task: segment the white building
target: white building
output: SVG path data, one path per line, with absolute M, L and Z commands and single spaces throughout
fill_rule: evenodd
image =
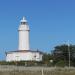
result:
M 24 16 L 20 23 L 19 30 L 18 28 L 19 36 L 19 46 L 17 51 L 14 51 L 6 52 L 6 61 L 10 61 L 8 62 L 15 61 L 42 61 L 42 56 L 43 56 L 42 52 L 38 51 L 34 51 L 30 50 L 29 43 L 29 31 L 30 31 L 28 23 L 26 19 L 25 18 Z

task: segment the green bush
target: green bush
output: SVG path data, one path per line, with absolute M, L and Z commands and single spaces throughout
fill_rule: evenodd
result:
M 66 63 L 62 60 L 58 61 L 55 65 L 56 66 L 62 67 L 66 66 Z

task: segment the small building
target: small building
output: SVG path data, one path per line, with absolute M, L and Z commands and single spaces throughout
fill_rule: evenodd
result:
M 25 18 L 24 16 L 20 23 L 19 30 L 18 28 L 19 36 L 19 43 L 18 50 L 14 51 L 12 51 L 6 52 L 6 61 L 10 62 L 13 61 L 42 61 L 42 59 L 43 53 L 40 51 L 38 51 L 30 50 L 29 44 L 30 46 L 29 39 L 29 33 L 30 31 L 28 23 L 26 19 Z
M 16 51 L 11 51 L 6 53 L 6 61 L 10 61 L 8 62 L 13 61 L 42 61 L 42 52 L 38 51 L 25 50 L 19 51 L 20 50 Z

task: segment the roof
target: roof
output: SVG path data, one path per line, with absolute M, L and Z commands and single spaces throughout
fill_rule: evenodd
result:
M 16 51 L 10 51 L 5 53 L 7 54 L 17 52 L 40 52 L 38 53 L 43 54 L 43 52 L 41 51 L 35 50 L 37 51 L 31 50 L 14 50 Z

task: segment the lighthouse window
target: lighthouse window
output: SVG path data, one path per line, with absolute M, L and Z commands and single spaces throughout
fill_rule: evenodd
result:
M 25 24 L 25 22 L 21 22 L 21 24 Z

